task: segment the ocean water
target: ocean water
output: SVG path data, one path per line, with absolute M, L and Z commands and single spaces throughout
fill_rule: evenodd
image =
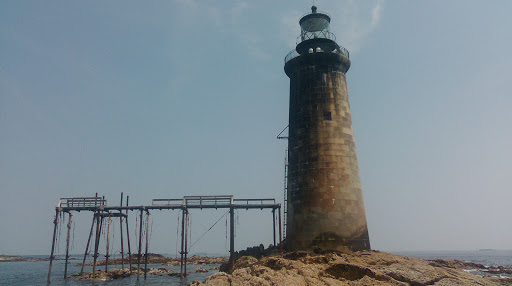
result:
M 136 275 L 121 279 L 108 281 L 77 280 L 73 277 L 66 279 L 63 278 L 64 272 L 65 261 L 61 260 L 54 260 L 52 268 L 51 283 L 47 284 L 49 265 L 49 261 L 27 262 L 0 262 L 0 285 L 11 285 L 15 286 L 36 285 L 53 285 L 57 286 L 64 285 L 68 286 L 83 285 L 96 285 L 101 286 L 106 285 L 110 286 L 125 285 L 136 285 L 140 286 L 151 285 L 186 285 L 196 280 L 202 281 L 208 276 L 219 271 L 209 269 L 215 266 L 220 266 L 219 264 L 203 265 L 187 265 L 187 270 L 188 276 L 183 279 L 176 277 L 165 275 L 161 276 L 155 275 L 147 275 L 147 279 L 144 279 L 142 271 L 138 282 Z M 80 273 L 81 267 L 76 265 L 82 260 L 70 260 L 68 264 L 68 275 Z M 178 273 L 180 272 L 180 266 L 167 266 L 160 264 L 148 264 L 148 268 L 166 268 Z M 206 269 L 210 272 L 204 273 L 196 273 L 195 270 L 198 267 Z M 84 272 L 92 271 L 92 266 L 85 266 Z M 121 265 L 109 265 L 109 269 L 117 268 L 121 268 Z M 97 266 L 97 269 L 104 270 L 106 266 Z M 42 257 L 40 256 L 27 256 L 30 257 Z
M 63 279 L 64 267 L 64 260 L 56 260 L 53 264 L 52 270 L 51 283 L 47 285 L 64 285 L 68 286 L 83 285 L 96 285 L 100 286 L 107 285 L 111 286 L 124 285 L 186 285 L 195 280 L 203 281 L 208 276 L 218 271 L 216 270 L 210 270 L 206 273 L 199 273 L 193 272 L 198 265 L 188 265 L 187 269 L 189 273 L 188 277 L 182 280 L 179 277 L 148 275 L 146 281 L 141 274 L 140 281 L 137 281 L 136 276 L 128 277 L 123 279 L 110 281 L 96 281 L 78 280 L 74 278 Z M 512 267 L 512 250 L 490 250 L 486 251 L 424 251 L 392 252 L 394 253 L 427 260 L 438 259 L 454 259 L 482 264 L 488 266 L 501 266 Z M 40 262 L 0 262 L 0 285 L 11 285 L 15 286 L 28 285 L 46 285 L 49 265 L 49 261 L 42 261 Z M 75 265 L 82 261 L 76 260 L 70 260 L 68 267 L 68 275 L 80 272 L 80 267 Z M 160 264 L 149 264 L 148 267 L 153 268 L 159 268 L 163 267 L 177 272 L 181 271 L 179 266 L 164 266 Z M 207 269 L 217 265 L 200 266 Z M 86 267 L 84 271 L 92 271 L 92 267 Z M 115 265 L 108 268 L 118 268 L 121 266 Z M 486 273 L 477 272 L 473 274 L 482 275 Z M 98 269 L 104 270 L 104 265 L 97 268 Z M 505 275 L 502 277 L 510 277 L 510 275 Z
M 391 253 L 398 254 L 428 260 L 438 259 L 451 260 L 455 259 L 468 262 L 472 262 L 484 265 L 485 266 L 499 266 L 512 267 L 512 250 L 479 250 L 475 251 L 417 251 L 395 252 Z
M 399 254 L 411 257 L 419 258 L 425 260 L 441 259 L 448 260 L 460 260 L 466 262 L 471 262 L 481 264 L 485 266 L 497 266 L 512 267 L 512 250 L 479 250 L 477 251 L 419 251 L 397 252 L 392 252 L 395 254 Z M 487 273 L 478 269 L 471 269 L 466 271 L 475 275 L 483 276 L 487 275 L 505 278 L 512 278 L 512 275 L 508 274 L 496 274 L 496 275 Z

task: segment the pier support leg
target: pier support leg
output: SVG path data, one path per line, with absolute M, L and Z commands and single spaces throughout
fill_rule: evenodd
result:
M 106 256 L 105 272 L 108 272 L 109 253 L 110 231 L 111 221 L 111 217 L 109 213 L 107 228 L 107 232 L 106 249 L 106 253 L 105 258 Z
M 273 219 L 273 244 L 275 248 L 276 245 L 276 225 L 275 221 L 276 223 L 275 209 L 272 209 Z
M 54 229 L 52 243 L 50 258 L 49 266 L 49 270 L 48 275 L 47 282 L 50 282 L 51 272 L 52 268 L 52 264 L 54 257 L 54 253 L 56 237 L 58 220 L 59 210 L 57 207 L 56 209 L 54 221 Z
M 146 279 L 147 275 L 148 254 L 149 238 L 149 215 L 150 215 L 149 211 L 146 211 L 146 240 L 145 257 L 145 266 L 144 279 Z
M 124 251 L 123 234 L 123 225 L 122 214 L 121 216 L 122 212 L 121 210 L 119 211 L 120 217 L 120 232 L 121 254 L 121 262 L 122 268 L 124 271 Z M 124 205 L 123 204 L 123 192 L 121 192 L 121 199 L 120 206 Z
M 128 251 L 128 255 L 130 271 L 130 275 L 132 272 L 132 264 L 131 249 L 130 238 L 129 234 L 128 219 L 128 210 L 126 210 L 126 215 L 127 215 L 125 220 L 126 224 L 127 241 Z M 129 196 L 127 196 L 126 201 L 126 206 L 128 206 L 129 200 Z
M 101 231 L 103 219 L 102 216 L 100 219 L 100 213 L 98 213 L 96 220 L 96 229 L 95 246 L 93 258 L 94 258 L 93 265 L 93 278 L 97 277 L 96 276 L 95 274 L 96 272 L 96 264 L 98 255 L 99 245 L 101 235 Z
M 92 222 L 88 239 L 86 247 L 82 264 L 81 269 L 80 275 L 83 275 L 84 268 L 87 255 L 89 248 L 90 243 L 93 232 L 93 229 L 96 217 L 96 214 L 93 214 L 93 217 Z
M 71 230 L 72 218 L 72 213 L 70 212 L 68 212 L 68 219 L 67 230 L 66 249 L 65 266 L 64 275 L 64 279 L 68 278 L 67 277 L 67 273 L 69 254 L 70 235 Z
M 141 257 L 142 239 L 142 227 L 143 221 L 142 223 L 143 217 L 143 211 L 141 208 L 140 213 L 140 218 L 139 237 L 139 244 L 137 262 L 138 266 L 137 273 L 137 280 L 139 280 L 140 274 L 140 261 Z
M 234 209 L 232 206 L 230 209 L 230 255 L 229 262 L 231 268 L 234 264 Z
M 186 269 L 187 265 L 188 243 L 188 224 L 189 220 L 188 215 L 188 211 L 185 206 L 182 211 L 182 222 L 181 243 L 181 252 L 180 250 L 181 257 L 181 261 L 180 278 L 187 276 L 187 272 Z
M 183 209 L 182 212 L 182 222 L 181 241 L 181 248 L 180 253 L 181 257 L 180 264 L 180 278 L 183 278 L 183 267 L 184 249 L 184 240 L 185 222 L 185 209 Z
M 186 210 L 185 215 L 185 236 L 184 255 L 184 275 L 186 278 L 187 274 L 187 261 L 188 249 L 188 245 L 189 219 L 189 214 L 188 210 Z

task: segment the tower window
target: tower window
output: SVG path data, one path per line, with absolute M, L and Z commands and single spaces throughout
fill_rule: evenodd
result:
M 326 120 L 330 121 L 332 120 L 331 113 L 331 112 L 324 111 L 323 114 L 323 119 Z

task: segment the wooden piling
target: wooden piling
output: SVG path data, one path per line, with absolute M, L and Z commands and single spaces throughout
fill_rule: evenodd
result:
M 52 244 L 51 251 L 49 266 L 49 270 L 48 275 L 47 282 L 50 282 L 52 268 L 52 264 L 54 257 L 54 253 L 56 237 L 58 220 L 59 213 L 59 209 L 57 207 L 56 209 L 54 221 L 54 228 Z
M 67 272 L 69 255 L 70 234 L 71 230 L 72 218 L 72 213 L 70 212 L 68 212 L 68 219 L 67 230 L 66 249 L 65 264 L 64 277 L 66 280 L 67 276 Z

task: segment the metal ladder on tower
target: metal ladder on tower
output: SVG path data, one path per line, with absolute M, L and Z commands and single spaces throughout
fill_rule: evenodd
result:
M 283 213 L 284 217 L 283 222 L 283 239 L 287 238 L 286 237 L 287 216 L 288 209 L 287 206 L 287 191 L 288 185 L 287 187 L 288 169 L 288 147 L 285 152 L 284 167 L 284 198 Z

